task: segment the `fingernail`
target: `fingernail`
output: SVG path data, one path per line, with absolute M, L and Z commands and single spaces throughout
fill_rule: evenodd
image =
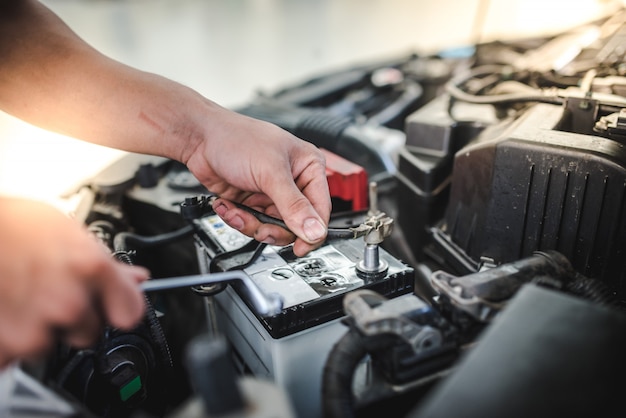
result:
M 235 216 L 227 221 L 228 225 L 235 229 L 240 230 L 244 227 L 244 223 L 241 217 Z M 216 214 L 222 217 L 226 214 L 228 210 L 227 206 L 222 203 L 220 203 L 213 208 Z
M 228 220 L 228 224 L 235 229 L 240 230 L 244 227 L 244 223 L 241 217 L 237 216 L 232 217 L 234 218 Z
M 274 245 L 276 241 L 274 237 L 270 236 L 267 237 L 260 242 L 270 245 Z
M 226 213 L 227 209 L 226 205 L 225 205 L 221 203 L 217 205 L 212 209 L 219 215 L 222 216 Z
M 325 235 L 326 229 L 317 219 L 313 218 L 309 218 L 304 221 L 303 228 L 304 233 L 307 239 L 314 242 L 320 240 Z

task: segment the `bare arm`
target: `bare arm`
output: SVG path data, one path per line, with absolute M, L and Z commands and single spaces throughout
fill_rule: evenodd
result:
M 215 115 L 225 111 L 189 89 L 162 77 L 126 66 L 105 56 L 80 39 L 65 23 L 39 2 L 31 0 L 3 0 L 4 8 L 0 15 L 0 108 L 8 113 L 41 127 L 94 143 L 135 152 L 149 152 L 185 161 L 192 146 L 180 147 L 181 143 L 187 144 L 201 139 L 204 133 L 198 130 L 200 123 L 195 118 Z
M 261 241 L 284 245 L 296 238 L 294 252 L 301 255 L 320 245 L 324 238 L 330 212 L 330 200 L 325 175 L 325 161 L 319 150 L 276 126 L 235 113 L 216 104 L 189 88 L 160 76 L 135 69 L 106 57 L 84 42 L 53 13 L 35 0 L 14 1 L 0 0 L 3 10 L 0 17 L 0 108 L 32 124 L 87 141 L 124 150 L 168 157 L 185 163 L 205 186 L 227 199 L 238 201 L 284 219 L 297 238 L 274 226 L 262 225 L 250 215 L 236 208 L 226 199 L 216 202 L 218 212 L 232 226 Z

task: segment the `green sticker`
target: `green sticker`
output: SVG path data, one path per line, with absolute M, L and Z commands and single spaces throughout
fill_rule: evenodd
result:
M 120 397 L 122 401 L 126 401 L 130 398 L 141 389 L 142 385 L 140 376 L 136 376 L 136 377 L 126 384 L 120 389 Z

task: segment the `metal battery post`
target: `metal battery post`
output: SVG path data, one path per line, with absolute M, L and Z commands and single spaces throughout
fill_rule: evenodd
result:
M 384 277 L 387 273 L 389 267 L 387 262 L 379 257 L 379 245 L 391 234 L 393 225 L 393 219 L 378 209 L 377 196 L 377 185 L 374 181 L 369 184 L 369 192 L 370 208 L 366 220 L 358 227 L 365 233 L 363 234 L 365 245 L 363 259 L 355 266 L 357 273 L 360 277 L 370 279 Z

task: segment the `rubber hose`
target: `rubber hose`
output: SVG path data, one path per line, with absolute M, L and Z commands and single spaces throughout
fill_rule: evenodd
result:
M 608 307 L 620 307 L 619 301 L 606 285 L 598 280 L 589 278 L 582 276 L 584 277 L 579 277 L 566 285 L 566 290 L 571 293 L 582 297 Z
M 323 370 L 322 385 L 322 409 L 324 418 L 350 418 L 354 416 L 354 400 L 352 390 L 352 384 L 353 376 L 358 365 L 367 355 L 367 351 L 359 334 L 355 331 L 349 331 L 339 340 L 334 345 L 329 354 Z
M 187 225 L 174 231 L 154 236 L 144 236 L 129 232 L 121 232 L 115 235 L 113 243 L 115 252 L 127 250 L 127 244 L 131 242 L 136 245 L 142 248 L 147 248 L 171 243 L 190 235 L 195 231 L 192 225 Z

